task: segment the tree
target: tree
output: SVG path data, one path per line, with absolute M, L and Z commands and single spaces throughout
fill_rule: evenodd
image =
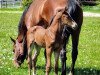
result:
M 32 0 L 22 0 L 22 4 L 24 8 L 25 7 L 29 5 L 30 3 L 31 5 Z

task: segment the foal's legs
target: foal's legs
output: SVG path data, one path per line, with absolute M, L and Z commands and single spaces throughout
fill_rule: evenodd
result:
M 28 61 L 27 59 L 28 63 L 29 75 L 33 75 L 31 74 L 32 66 L 32 48 L 31 44 L 28 44 L 27 49 L 28 47 Z
M 32 58 L 32 63 L 33 71 L 33 75 L 36 75 L 36 66 L 37 58 L 40 53 L 40 48 L 36 45 L 34 45 L 35 50 L 34 53 L 34 54 Z
M 52 52 L 51 47 L 50 48 L 46 48 L 46 55 L 47 59 L 46 68 L 46 75 L 49 75 L 51 64 L 51 56 Z
M 45 67 L 47 62 L 46 52 L 46 48 L 44 52 L 45 60 Z
M 54 71 L 55 69 L 55 75 L 58 75 L 58 63 L 60 51 L 61 49 L 59 51 L 55 50 L 54 52 L 55 62 Z

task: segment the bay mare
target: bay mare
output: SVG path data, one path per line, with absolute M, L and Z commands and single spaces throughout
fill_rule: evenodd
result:
M 27 35 L 27 40 L 26 38 L 27 42 L 28 56 L 28 63 L 29 71 L 29 75 L 31 75 L 31 70 L 33 70 L 33 75 L 36 75 L 36 64 L 37 58 L 39 54 L 42 51 L 40 51 L 42 46 L 43 47 L 46 49 L 46 55 L 47 59 L 46 62 L 47 60 L 46 67 L 46 75 L 49 75 L 51 64 L 51 56 L 53 51 L 54 53 L 55 63 L 54 67 L 55 75 L 58 75 L 58 61 L 61 49 L 62 49 L 63 43 L 63 41 L 64 43 L 62 34 L 64 26 L 67 26 L 75 29 L 77 26 L 76 22 L 68 15 L 70 14 L 66 14 L 65 16 L 64 11 L 64 9 L 58 12 L 57 13 L 54 18 L 50 26 L 51 27 L 49 27 L 46 29 L 41 26 L 34 26 L 30 28 L 27 32 L 26 37 Z M 33 48 L 35 48 L 34 55 L 32 53 Z M 59 40 L 61 41 L 58 41 Z
M 24 11 L 20 21 L 19 23 L 18 32 L 18 36 L 16 40 L 12 39 L 11 39 L 14 43 L 14 62 L 15 66 L 19 67 L 24 60 L 27 52 L 26 44 L 24 43 L 27 42 L 23 40 L 25 40 L 25 36 L 28 29 L 34 26 L 39 25 L 44 26 L 42 27 L 46 28 L 51 25 L 49 24 L 52 22 L 52 18 L 53 18 L 55 14 L 56 16 L 56 12 L 60 10 L 65 8 L 65 6 L 67 10 L 68 0 L 33 0 L 33 1 L 28 8 Z M 23 52 L 23 46 L 25 47 Z
M 68 3 L 67 0 L 65 1 L 66 5 L 64 4 L 65 5 L 63 6 L 68 6 L 68 10 L 66 10 L 75 21 L 78 25 L 78 28 L 75 30 L 70 29 L 70 28 L 65 26 L 63 32 L 63 33 L 65 37 L 65 42 L 66 40 L 64 47 L 63 45 L 63 49 L 61 51 L 62 69 L 62 74 L 60 75 L 66 75 L 66 45 L 68 42 L 69 37 L 71 34 L 72 38 L 72 62 L 70 74 L 73 75 L 74 75 L 74 68 L 75 62 L 77 58 L 78 52 L 78 47 L 79 35 L 81 30 L 81 26 L 83 21 L 83 12 L 79 4 L 76 0 L 68 0 Z M 31 21 L 33 21 L 31 17 L 30 18 L 30 20 L 29 20 L 25 20 L 26 16 L 28 16 L 26 17 L 30 16 L 26 14 L 29 13 L 30 7 L 31 9 L 32 8 L 32 4 L 24 11 L 19 23 L 18 34 L 18 36 L 16 40 L 12 39 L 11 39 L 14 43 L 14 53 L 15 51 L 14 55 L 14 59 L 15 57 L 14 63 L 17 64 L 15 65 L 19 67 L 26 57 L 27 50 L 25 49 L 27 49 L 26 46 L 26 41 L 24 41 L 26 33 L 28 29 L 31 25 L 30 23 L 29 25 L 28 23 L 28 28 L 25 21 L 29 22 L 29 24 L 31 19 Z M 48 27 L 48 24 L 49 26 L 52 19 L 53 15 L 50 15 L 48 21 L 49 19 L 48 23 L 45 19 L 42 18 L 37 24 L 31 24 L 33 25 L 33 26 L 38 24 L 40 25 L 44 25 L 45 28 Z M 33 2 L 35 5 L 33 5 L 33 7 L 34 8 L 39 5 L 41 7 L 42 2 L 41 4 L 40 4 Z M 51 8 L 49 7 L 48 8 L 47 6 L 48 10 L 45 10 L 46 13 L 49 13 L 50 12 Z M 22 50 L 20 46 L 24 46 L 24 51 Z M 47 0 L 47 2 L 50 1 L 54 1 L 58 2 L 55 0 Z M 34 0 L 38 2 L 40 0 Z M 34 9 L 33 9 L 32 9 L 33 11 L 34 14 Z M 30 14 L 33 15 L 31 14 L 33 12 L 31 12 Z M 63 0 L 61 0 L 62 3 Z M 46 2 L 45 6 L 47 4 Z M 56 4 L 55 2 L 54 4 Z M 50 10 L 48 9 L 50 8 Z M 39 7 L 36 7 L 37 8 Z M 40 23 L 42 24 L 39 24 Z

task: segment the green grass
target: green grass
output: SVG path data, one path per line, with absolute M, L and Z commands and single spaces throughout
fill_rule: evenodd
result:
M 92 17 L 94 18 L 85 17 L 84 20 L 80 37 L 79 48 L 79 53 L 78 58 L 76 62 L 75 71 L 76 75 L 100 75 L 100 18 L 96 18 Z M 12 61 L 13 57 L 12 46 L 12 42 L 11 42 L 9 37 L 12 36 L 10 37 L 16 38 L 17 34 L 17 28 L 19 20 L 19 19 L 21 15 L 20 13 L 18 14 L 19 13 L 15 14 L 17 13 L 10 14 L 12 13 L 9 14 L 5 13 L 0 13 L 0 75 L 26 75 L 28 74 L 28 70 L 26 60 L 25 62 L 22 66 L 22 67 L 18 69 L 14 67 Z M 41 53 L 38 58 L 37 65 L 37 74 L 40 75 L 44 75 L 45 73 L 45 60 L 43 54 L 43 50 L 42 48 Z M 68 68 L 67 73 L 69 72 L 69 68 L 71 63 L 71 42 L 70 40 L 68 47 L 68 51 L 67 58 L 68 56 L 67 65 Z M 50 75 L 54 75 L 54 71 L 52 68 Z M 61 71 L 61 65 L 59 62 L 60 66 L 59 71 L 59 75 L 60 75 Z M 54 59 L 52 58 L 53 59 L 52 62 L 54 62 Z M 53 67 L 53 64 L 52 65 Z
M 23 8 L 0 8 L 0 11 L 23 11 L 25 9 Z
M 100 4 L 99 4 L 95 6 L 82 6 L 83 10 L 83 11 L 88 12 L 100 13 Z

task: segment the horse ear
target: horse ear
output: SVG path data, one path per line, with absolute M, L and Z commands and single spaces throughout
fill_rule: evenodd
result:
M 15 41 L 11 36 L 10 38 L 13 43 L 15 43 Z

